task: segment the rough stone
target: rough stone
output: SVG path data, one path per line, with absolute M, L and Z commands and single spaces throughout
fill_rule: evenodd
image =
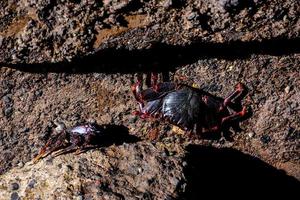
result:
M 294 0 L 258 1 L 221 0 L 173 1 L 141 0 L 75 0 L 52 1 L 46 0 L 5 0 L 0 5 L 0 146 L 0 199 L 107 199 L 198 199 L 200 195 L 211 194 L 207 188 L 221 189 L 228 186 L 229 191 L 242 186 L 254 194 L 266 185 L 275 185 L 271 193 L 282 192 L 286 195 L 291 194 L 293 186 L 299 186 L 300 175 L 299 144 L 300 133 L 299 74 L 300 57 L 299 52 L 299 2 Z M 232 142 L 218 137 L 211 140 L 201 139 L 193 140 L 182 131 L 160 120 L 155 122 L 143 120 L 131 114 L 138 106 L 131 93 L 130 88 L 138 71 L 148 75 L 150 71 L 162 72 L 162 77 L 198 87 L 219 97 L 226 97 L 240 81 L 248 87 L 249 93 L 243 103 L 252 108 L 252 116 L 240 124 L 242 132 L 232 132 Z M 52 134 L 56 124 L 64 124 L 69 127 L 89 121 L 111 126 L 116 140 L 108 144 L 103 141 L 103 146 L 77 155 L 71 153 L 54 158 L 50 156 L 33 165 L 31 161 Z M 117 133 L 124 133 L 142 139 L 138 142 L 129 142 Z M 252 179 L 263 186 L 254 188 Z M 18 190 L 11 190 L 14 183 L 19 185 Z M 196 146 L 193 151 L 186 150 L 192 144 Z M 245 164 L 241 169 L 240 158 L 244 158 Z M 234 193 L 220 192 L 223 197 Z M 236 185 L 227 183 L 228 179 L 235 181 Z M 262 175 L 265 182 L 260 182 Z
M 0 5 L 1 14 L 0 47 L 0 63 L 6 64 L 19 63 L 42 63 L 70 61 L 82 56 L 93 54 L 99 51 L 122 48 L 132 50 L 147 49 L 152 45 L 158 43 L 175 46 L 183 46 L 193 43 L 224 43 L 240 41 L 241 42 L 258 42 L 277 38 L 294 39 L 299 38 L 299 3 L 294 0 L 263 1 L 247 0 L 243 1 L 237 0 L 189 0 L 185 1 L 179 0 L 158 1 L 154 0 L 146 1 L 131 0 L 109 1 L 74 1 L 70 0 L 62 1 L 51 1 L 43 0 L 39 1 L 23 0 L 18 0 L 13 3 Z M 186 17 L 190 20 L 197 13 L 199 19 L 188 22 L 181 18 L 190 10 L 194 11 Z
M 100 196 L 107 196 L 107 199 L 117 199 L 121 198 L 130 199 L 142 198 L 150 190 L 152 198 L 164 198 L 168 197 L 176 198 L 178 194 L 176 190 L 184 181 L 180 159 L 174 157 L 170 157 L 162 159 L 160 156 L 160 150 L 156 149 L 153 145 L 142 142 L 143 143 L 120 145 L 122 146 L 113 146 L 101 152 L 95 151 L 80 156 L 72 155 L 61 156 L 54 159 L 52 165 L 47 165 L 45 160 L 43 160 L 36 164 L 28 163 L 22 168 L 18 169 L 14 169 L 9 173 L 2 175 L 0 181 L 1 186 L 0 191 L 1 198 L 6 199 L 11 195 L 11 199 L 27 198 L 32 199 L 39 197 L 43 199 L 55 199 L 59 198 L 72 199 L 75 194 L 79 194 L 80 197 L 86 199 L 96 199 Z M 17 177 L 20 181 L 20 185 L 19 192 L 10 194 L 7 190 L 3 189 L 13 181 L 13 177 Z M 155 184 L 149 184 L 149 179 L 155 180 Z M 139 151 L 132 151 L 137 148 Z M 28 179 L 30 181 L 27 185 Z M 85 158 L 83 162 L 82 158 Z

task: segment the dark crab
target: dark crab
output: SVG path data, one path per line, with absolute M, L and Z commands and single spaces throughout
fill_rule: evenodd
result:
M 83 125 L 77 126 L 70 129 L 65 128 L 64 124 L 58 124 L 54 134 L 47 142 L 45 146 L 41 149 L 38 155 L 34 158 L 34 162 L 36 162 L 42 158 L 48 155 L 53 153 L 53 156 L 57 156 L 66 153 L 74 151 L 78 154 L 87 149 L 93 147 L 97 146 L 97 140 L 98 140 L 105 135 L 105 129 L 97 124 L 88 123 Z
M 132 87 L 132 91 L 139 104 L 139 110 L 134 113 L 144 119 L 149 118 L 162 119 L 192 134 L 200 137 L 204 135 L 203 133 L 209 133 L 214 132 L 223 133 L 231 127 L 237 127 L 237 122 L 250 114 L 246 107 L 241 105 L 241 101 L 247 93 L 247 90 L 243 84 L 239 83 L 233 92 L 224 99 L 213 95 L 200 89 L 195 88 L 184 84 L 178 84 L 174 82 L 157 82 L 158 78 L 157 74 L 152 73 L 151 76 L 151 86 L 146 89 L 142 89 L 143 79 L 141 74 L 138 75 L 138 80 Z

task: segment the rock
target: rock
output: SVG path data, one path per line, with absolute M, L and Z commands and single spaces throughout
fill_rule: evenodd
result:
M 11 102 L 11 98 L 7 95 L 3 97 L 3 100 L 5 104 L 9 104 Z
M 108 195 L 108 199 L 116 199 L 113 195 L 121 194 L 126 199 L 130 199 L 132 195 L 137 196 L 143 195 L 146 191 L 151 191 L 153 198 L 161 198 L 165 199 L 167 195 L 175 198 L 178 194 L 176 188 L 180 187 L 179 182 L 183 184 L 184 180 L 181 161 L 177 158 L 168 157 L 164 159 L 163 163 L 159 151 L 153 145 L 142 142 L 134 144 L 130 144 L 110 147 L 110 154 L 107 149 L 102 153 L 98 151 L 89 152 L 84 155 L 75 156 L 71 154 L 54 158 L 52 165 L 46 165 L 47 159 L 41 161 L 33 165 L 29 163 L 25 164 L 23 168 L 19 169 L 16 168 L 9 172 L 0 176 L 0 185 L 7 186 L 17 176 L 20 180 L 20 184 L 19 193 L 10 194 L 10 192 L 0 188 L 0 196 L 5 199 L 11 195 L 11 199 L 25 198 L 29 198 L 33 192 L 36 196 L 42 196 L 48 199 L 55 199 L 59 198 L 72 199 L 74 194 L 80 194 L 79 198 L 89 199 L 87 198 L 97 199 L 99 193 Z M 156 184 L 148 184 L 149 179 L 156 180 Z M 123 155 L 117 159 L 108 155 Z M 99 174 L 96 182 L 94 174 Z M 172 174 L 171 179 L 168 174 Z M 99 185 L 94 183 L 99 181 Z
M 19 188 L 19 184 L 17 183 L 12 183 L 11 186 L 11 190 L 18 190 Z
M 266 134 L 262 135 L 260 139 L 263 144 L 268 144 L 271 140 L 270 136 Z
M 30 188 L 34 188 L 37 182 L 35 179 L 31 179 L 28 184 L 27 186 Z
M 19 0 L 19 6 L 13 8 L 6 6 L 1 6 L 2 10 L 9 13 L 2 16 L 9 21 L 1 25 L 0 63 L 8 64 L 17 63 L 52 63 L 71 61 L 80 56 L 95 54 L 108 49 L 115 49 L 147 50 L 152 44 L 161 42 L 174 46 L 182 46 L 194 43 L 212 44 L 216 42 L 225 43 L 238 41 L 243 42 L 258 42 L 276 38 L 297 39 L 299 35 L 298 27 L 297 2 L 292 0 L 285 1 L 281 0 L 275 2 L 271 0 L 265 1 L 243 0 L 199 0 L 195 2 L 191 0 L 138 1 L 130 0 L 104 0 L 103 5 L 98 1 L 89 1 L 89 3 L 79 3 L 75 1 L 43 1 L 39 2 L 24 0 Z M 186 11 L 193 11 L 187 17 L 187 21 L 182 28 L 182 23 L 180 19 Z M 196 21 L 196 15 L 201 16 Z M 12 8 L 13 15 L 9 14 Z
M 239 6 L 243 0 L 216 0 L 220 6 L 226 10 L 228 10 Z
M 290 90 L 290 86 L 288 86 L 284 89 L 285 93 L 287 93 L 288 94 Z
M 2 46 L 3 38 L 4 37 L 0 35 L 0 48 Z
M 13 192 L 11 195 L 10 199 L 13 200 L 20 200 L 20 198 L 17 192 Z
M 170 8 L 173 4 L 173 0 L 166 0 L 162 2 L 163 7 L 166 8 Z
M 249 138 L 251 138 L 255 136 L 255 133 L 253 132 L 249 132 L 248 134 Z
M 240 171 L 256 173 L 256 164 L 251 170 L 229 167 L 233 173 L 219 173 L 225 158 L 231 160 L 231 156 L 212 156 L 195 154 L 194 161 L 184 159 L 189 153 L 184 150 L 188 144 L 215 148 L 212 152 L 236 149 L 252 156 L 263 160 L 288 174 L 300 180 L 298 144 L 299 140 L 299 54 L 297 43 L 299 39 L 299 6 L 297 1 L 291 0 L 266 1 L 248 0 L 170 0 L 163 1 L 151 0 L 57 1 L 43 0 L 18 0 L 14 1 L 2 1 L 0 5 L 0 104 L 2 109 L 0 115 L 0 199 L 33 199 L 32 194 L 48 199 L 184 199 L 179 194 L 188 192 L 188 188 L 196 188 L 206 174 L 210 182 L 212 174 L 230 181 L 230 175 Z M 211 140 L 189 138 L 184 131 L 173 133 L 170 124 L 161 120 L 143 120 L 130 114 L 139 107 L 130 90 L 138 71 L 148 73 L 152 71 L 163 72 L 163 77 L 172 81 L 174 76 L 183 83 L 198 87 L 222 99 L 232 92 L 239 81 L 248 87 L 249 92 L 243 103 L 253 109 L 253 115 L 239 124 L 243 131 L 239 133 L 232 130 L 232 142 L 218 136 Z M 112 127 L 110 134 L 114 140 L 109 143 L 104 138 L 99 148 L 91 149 L 78 155 L 68 154 L 55 157 L 49 156 L 35 164 L 31 162 L 52 134 L 58 135 L 64 125 L 59 125 L 56 133 L 54 121 L 64 122 L 68 128 L 90 120 Z M 182 168 L 190 168 L 195 181 L 186 180 L 188 172 Z M 205 166 L 209 166 L 199 177 L 195 176 Z M 131 135 L 140 138 L 139 142 L 131 140 Z M 18 190 L 11 190 L 14 183 L 19 185 Z M 155 141 L 150 141 L 151 131 Z M 206 193 L 201 187 L 201 195 Z M 206 162 L 198 162 L 207 158 Z
M 11 107 L 7 107 L 6 109 L 5 107 L 4 114 L 6 117 L 10 117 L 11 116 L 13 112 L 13 108 Z

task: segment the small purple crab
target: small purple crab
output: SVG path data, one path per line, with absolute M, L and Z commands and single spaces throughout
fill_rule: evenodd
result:
M 245 117 L 249 112 L 247 108 L 241 105 L 241 101 L 247 93 L 247 90 L 243 84 L 239 83 L 233 92 L 224 99 L 219 97 L 214 96 L 202 90 L 183 84 L 179 84 L 172 82 L 157 82 L 158 78 L 157 74 L 153 73 L 151 75 L 151 87 L 143 90 L 142 87 L 143 83 L 143 79 L 141 74 L 138 75 L 137 82 L 131 86 L 132 92 L 139 105 L 139 110 L 134 113 L 144 119 L 149 118 L 162 119 L 186 131 L 191 135 L 196 133 L 196 136 L 203 136 L 203 133 L 209 133 L 216 132 L 220 133 L 225 131 L 224 128 L 229 129 L 231 123 L 235 123 Z
M 53 157 L 70 152 L 76 151 L 76 155 L 84 151 L 89 148 L 95 147 L 97 140 L 105 134 L 104 128 L 96 124 L 87 123 L 83 125 L 77 126 L 67 130 L 64 124 L 56 124 L 58 125 L 55 130 L 55 134 L 48 140 L 45 146 L 41 149 L 39 153 L 34 159 L 34 163 L 43 158 L 53 153 Z

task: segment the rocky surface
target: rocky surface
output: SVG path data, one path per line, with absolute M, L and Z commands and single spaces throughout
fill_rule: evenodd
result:
M 253 116 L 241 124 L 242 132 L 232 134 L 232 142 L 219 138 L 212 140 L 191 140 L 175 128 L 165 123 L 147 122 L 132 115 L 133 111 L 137 109 L 137 105 L 130 92 L 130 86 L 133 80 L 133 75 L 124 73 L 107 74 L 103 72 L 85 73 L 77 73 L 77 67 L 64 73 L 36 73 L 36 69 L 31 73 L 3 67 L 1 73 L 1 129 L 1 180 L 3 194 L 10 195 L 11 191 L 6 188 L 16 180 L 16 173 L 29 177 L 38 169 L 47 171 L 60 170 L 54 165 L 48 170 L 47 162 L 42 161 L 36 166 L 27 164 L 38 152 L 40 148 L 51 134 L 55 121 L 61 121 L 70 126 L 93 120 L 100 124 L 112 124 L 116 126 L 126 127 L 127 134 L 134 135 L 144 140 L 136 144 L 121 145 L 128 142 L 126 138 L 118 142 L 118 146 L 109 145 L 99 150 L 81 154 L 75 158 L 79 160 L 86 158 L 86 162 L 79 164 L 85 167 L 90 167 L 90 159 L 101 160 L 107 155 L 100 152 L 112 150 L 118 154 L 124 147 L 141 148 L 145 145 L 152 149 L 150 152 L 137 150 L 126 150 L 128 154 L 141 153 L 141 158 L 131 162 L 138 163 L 147 159 L 148 154 L 154 154 L 152 158 L 164 160 L 177 160 L 170 172 L 165 170 L 159 171 L 158 180 L 165 179 L 166 174 L 175 173 L 178 180 L 186 180 L 190 171 L 182 172 L 182 166 L 186 166 L 202 177 L 208 173 L 214 176 L 215 171 L 206 171 L 214 167 L 204 167 L 216 162 L 221 166 L 223 153 L 228 148 L 235 149 L 244 153 L 227 161 L 240 166 L 240 157 L 246 161 L 260 159 L 264 161 L 260 164 L 243 165 L 236 171 L 231 171 L 232 176 L 240 170 L 245 177 L 245 185 L 249 185 L 248 179 L 267 173 L 271 170 L 271 174 L 275 173 L 285 177 L 292 176 L 300 179 L 299 162 L 299 85 L 299 54 L 285 56 L 255 55 L 238 59 L 215 58 L 201 59 L 190 64 L 185 64 L 174 73 L 170 73 L 172 78 L 186 77 L 185 83 L 199 87 L 219 96 L 225 96 L 232 91 L 236 83 L 240 81 L 248 86 L 250 92 L 244 103 L 252 107 L 253 111 Z M 189 154 L 186 148 L 190 143 L 220 149 L 219 153 L 207 153 L 217 160 L 207 160 L 206 150 L 201 150 L 197 158 L 198 153 L 192 153 L 193 157 L 184 162 L 185 156 Z M 171 188 L 168 193 L 177 196 L 182 194 L 182 188 L 178 188 L 174 181 L 172 186 L 166 183 L 159 185 L 157 190 L 166 190 L 166 185 Z M 68 163 L 72 166 L 76 164 L 74 155 L 55 158 L 55 163 Z M 266 168 L 266 172 L 253 171 L 253 176 L 246 176 L 252 170 L 248 166 L 255 166 L 259 169 Z M 161 193 L 154 192 L 153 198 L 164 199 Z M 55 187 L 50 190 L 44 190 L 38 194 L 49 195 Z M 72 187 L 67 195 L 75 195 L 77 190 Z M 187 188 L 192 187 L 194 179 L 187 182 Z M 136 199 L 140 198 L 140 193 L 135 189 L 134 193 Z M 144 184 L 142 180 L 137 179 L 136 185 Z M 292 182 L 293 187 L 299 186 L 299 182 Z M 116 134 L 125 130 L 116 128 Z M 125 200 L 133 195 L 126 193 Z M 225 153 L 225 157 L 231 157 L 231 153 Z M 23 191 L 27 183 L 22 183 Z M 20 196 L 28 195 L 21 191 Z M 279 173 L 278 168 L 286 171 Z M 102 166 L 105 170 L 109 171 L 106 166 Z M 291 184 L 289 180 L 284 178 L 287 183 Z M 116 165 L 117 171 L 121 165 Z M 69 176 L 74 177 L 73 171 Z M 36 182 L 42 181 L 37 177 Z M 88 194 L 95 195 L 95 191 Z M 89 171 L 93 174 L 94 168 Z M 192 191 L 199 191 L 193 188 Z
M 53 159 L 46 159 L 36 164 L 28 163 L 21 168 L 16 168 L 6 175 L 1 176 L 0 187 L 0 191 L 1 199 L 18 199 L 19 196 L 23 199 L 159 199 L 171 199 L 177 196 L 176 190 L 183 188 L 185 183 L 183 179 L 181 161 L 173 157 L 167 157 L 163 152 L 158 150 L 152 144 L 138 143 L 136 144 L 126 144 L 96 151 L 91 151 L 82 156 L 68 155 Z M 12 178 L 11 173 L 14 175 Z
M 233 41 L 240 41 L 244 42 L 268 40 L 276 38 L 294 39 L 299 37 L 300 22 L 298 17 L 300 13 L 299 2 L 295 0 L 271 0 L 267 1 L 251 0 L 244 1 L 240 0 L 155 0 L 106 0 L 102 1 L 88 0 L 77 1 L 69 0 L 42 0 L 38 1 L 28 0 L 19 0 L 9 1 L 5 0 L 0 6 L 1 27 L 0 32 L 0 63 L 35 63 L 69 61 L 77 57 L 83 56 L 106 48 L 147 49 L 158 43 L 171 45 L 182 46 L 192 43 L 227 43 Z
M 2 1 L 0 8 L 0 153 L 0 199 L 197 199 L 201 196 L 216 194 L 212 189 L 217 189 L 221 198 L 235 196 L 230 192 L 234 189 L 255 195 L 275 196 L 280 193 L 286 196 L 295 194 L 299 187 L 300 173 L 299 147 L 300 135 L 300 79 L 299 66 L 300 62 L 299 37 L 299 2 L 291 0 L 286 1 L 226 0 L 195 1 L 171 0 L 106 0 L 102 1 L 34 0 Z M 244 103 L 252 108 L 253 115 L 241 123 L 242 132 L 232 132 L 232 141 L 217 136 L 212 139 L 190 139 L 181 130 L 166 123 L 142 120 L 132 114 L 138 107 L 129 89 L 137 72 L 147 73 L 151 71 L 161 72 L 164 79 L 179 81 L 201 88 L 217 96 L 225 97 L 239 81 L 243 83 L 250 89 Z M 33 165 L 31 161 L 52 134 L 55 122 L 63 122 L 69 127 L 90 121 L 110 126 L 114 140 L 107 142 L 101 147 L 78 155 L 68 154 L 54 158 L 50 156 Z M 265 186 L 273 188 L 270 194 Z

